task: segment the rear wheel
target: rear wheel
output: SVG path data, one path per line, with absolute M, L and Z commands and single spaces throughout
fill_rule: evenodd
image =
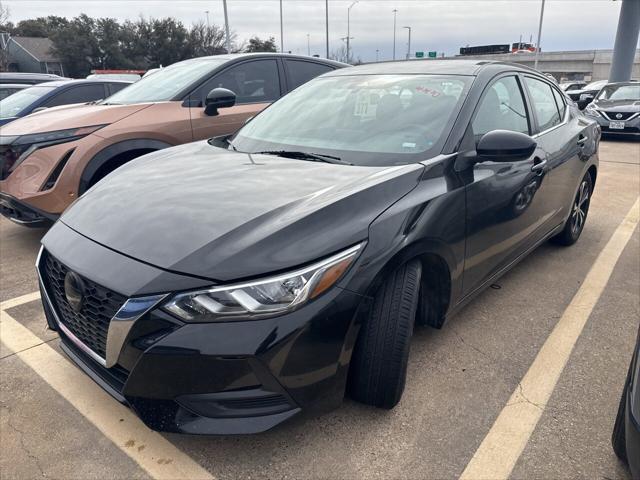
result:
M 551 240 L 555 243 L 567 246 L 573 245 L 579 238 L 584 228 L 586 221 L 593 189 L 593 185 L 590 174 L 586 173 L 581 182 L 571 207 L 571 212 L 562 231 Z
M 400 267 L 388 277 L 375 294 L 372 310 L 361 331 L 352 360 L 352 372 L 350 388 L 351 396 L 357 401 L 382 408 L 391 409 L 398 403 L 404 390 L 411 337 L 415 321 L 420 287 L 421 267 L 420 261 L 414 260 Z

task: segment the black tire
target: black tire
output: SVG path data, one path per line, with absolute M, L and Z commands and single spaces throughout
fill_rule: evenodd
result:
M 414 260 L 400 267 L 388 277 L 375 294 L 371 311 L 361 330 L 352 359 L 352 371 L 350 381 L 350 391 L 352 398 L 360 402 L 382 408 L 391 409 L 398 403 L 404 390 L 411 338 L 415 321 L 420 287 L 421 269 L 421 261 Z
M 590 174 L 587 172 L 581 181 L 574 199 L 571 206 L 571 212 L 566 222 L 562 231 L 551 239 L 554 243 L 565 246 L 570 246 L 577 242 L 584 228 L 588 213 L 593 187 L 592 179 Z
M 626 440 L 625 425 L 626 403 L 628 391 L 628 387 L 630 380 L 631 370 L 629 370 L 620 401 L 618 410 L 613 429 L 611 440 L 613 449 L 617 457 L 624 462 L 627 463 Z

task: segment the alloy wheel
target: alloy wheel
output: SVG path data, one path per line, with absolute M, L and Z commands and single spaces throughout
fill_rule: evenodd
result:
M 587 181 L 583 180 L 580 186 L 574 202 L 571 219 L 572 225 L 572 232 L 574 236 L 578 235 L 581 231 L 584 225 L 588 211 L 590 195 L 590 189 Z

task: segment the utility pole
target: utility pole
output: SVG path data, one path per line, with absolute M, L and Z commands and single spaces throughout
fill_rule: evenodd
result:
M 393 59 L 395 62 L 396 56 L 396 19 L 398 10 L 394 8 L 393 12 L 394 16 L 393 38 Z
M 376 49 L 376 62 L 380 61 L 379 60 L 379 49 Z
M 281 53 L 284 53 L 284 49 L 283 32 L 283 0 L 280 0 L 280 24 L 281 44 Z
M 226 39 L 226 47 L 227 53 L 231 53 L 231 45 L 230 32 L 228 16 L 227 4 L 227 0 L 223 0 L 223 5 L 225 21 Z
M 541 7 L 538 33 L 536 49 L 535 53 L 534 68 L 537 69 L 538 67 L 538 60 L 540 49 L 541 38 L 541 34 L 543 22 L 543 16 L 544 12 L 545 0 L 542 0 Z
M 205 11 L 206 17 L 207 26 L 208 28 L 210 27 L 209 14 L 209 10 L 207 10 Z
M 311 56 L 310 51 L 310 35 L 308 32 L 307 37 L 307 52 L 308 56 Z
M 326 58 L 328 59 L 330 55 L 329 50 L 329 7 L 328 0 L 325 0 L 325 4 L 326 24 Z
M 406 57 L 406 58 L 408 61 L 411 55 L 411 33 L 412 29 L 410 26 L 406 26 L 402 28 L 408 29 L 408 47 Z
M 347 25 L 346 50 L 347 63 L 349 63 L 350 57 L 350 10 L 357 4 L 359 0 L 355 0 L 348 8 Z
M 620 11 L 611 67 L 609 78 L 609 82 L 616 82 L 629 81 L 631 77 L 636 49 L 640 32 L 640 3 L 636 0 L 623 0 Z

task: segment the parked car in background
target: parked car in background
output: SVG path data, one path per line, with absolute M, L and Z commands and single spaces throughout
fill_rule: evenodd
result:
M 561 82 L 559 85 L 562 90 L 566 92 L 577 90 L 584 88 L 587 84 L 587 82 L 583 81 L 569 81 L 565 82 Z
M 16 92 L 29 87 L 29 84 L 0 84 L 0 100 L 1 100 L 11 95 Z
M 640 479 L 640 331 L 639 331 L 636 343 L 623 389 L 612 435 L 612 444 L 614 452 L 624 462 L 628 464 L 633 479 Z
M 636 82 L 609 83 L 602 88 L 595 98 L 584 110 L 585 114 L 596 119 L 601 126 L 603 134 L 621 134 L 632 135 L 640 138 L 640 83 Z
M 97 104 L 75 106 L 55 111 L 41 113 L 15 121 L 5 127 L 0 136 L 0 156 L 3 166 L 0 178 L 0 213 L 22 224 L 36 226 L 56 218 L 74 200 L 106 175 L 138 156 L 171 146 L 234 132 L 248 119 L 285 94 L 318 75 L 347 65 L 317 58 L 278 54 L 238 54 L 204 57 L 183 61 L 162 69 Z M 218 112 L 217 106 L 222 105 L 234 94 L 235 106 Z
M 593 99 L 597 94 L 608 82 L 608 80 L 600 80 L 589 83 L 580 89 L 568 91 L 566 93 L 572 100 L 576 102 L 578 106 L 581 110 L 585 108 Z
M 74 203 L 45 235 L 38 263 L 45 314 L 72 360 L 122 403 L 129 404 L 150 428 L 194 434 L 256 433 L 271 428 L 304 411 L 316 412 L 340 405 L 347 389 L 355 400 L 386 409 L 395 407 L 403 393 L 414 323 L 441 328 L 447 319 L 547 238 L 565 246 L 577 242 L 584 228 L 598 168 L 599 127 L 580 113 L 555 84 L 537 71 L 519 65 L 471 60 L 378 63 L 329 72 L 292 92 L 245 124 L 236 134 L 150 153 L 114 172 Z M 209 104 L 221 113 L 234 110 L 235 95 L 229 94 Z M 249 91 L 263 83 L 253 76 L 237 78 L 252 82 Z
M 58 106 L 91 102 L 104 99 L 128 86 L 131 82 L 108 80 L 63 80 L 49 82 L 32 86 L 21 90 L 15 94 L 0 101 L 0 126 L 40 110 Z M 0 134 L 4 135 L 4 129 Z
M 136 82 L 142 77 L 145 72 L 144 70 L 93 70 L 91 74 L 86 77 L 87 79 L 122 80 L 132 82 Z
M 2 72 L 0 75 L 0 84 L 10 83 L 13 84 L 27 84 L 31 85 L 58 80 L 67 80 L 67 78 L 52 74 L 31 73 L 13 72 Z

